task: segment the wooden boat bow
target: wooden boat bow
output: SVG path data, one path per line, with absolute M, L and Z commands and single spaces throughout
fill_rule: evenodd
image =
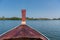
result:
M 40 33 L 30 27 L 26 25 L 26 10 L 24 10 L 26 9 L 22 10 L 22 20 L 21 25 L 20 25 L 14 29 L 13 29 L 10 31 L 1 36 L 0 35 L 0 40 L 49 40 L 47 38 Z

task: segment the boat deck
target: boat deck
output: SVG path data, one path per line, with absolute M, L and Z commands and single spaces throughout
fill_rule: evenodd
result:
M 0 37 L 0 40 L 39 40 L 37 39 L 42 40 L 46 40 L 48 39 L 41 34 L 33 29 L 26 25 L 21 25 L 16 28 L 6 33 Z

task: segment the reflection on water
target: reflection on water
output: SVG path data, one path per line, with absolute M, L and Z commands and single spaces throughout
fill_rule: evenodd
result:
M 37 31 L 42 33 L 43 34 L 51 40 L 59 40 L 60 38 L 60 20 L 27 20 L 27 25 L 28 25 Z M 0 35 L 7 31 L 12 29 L 13 28 L 21 24 L 21 21 L 19 20 L 0 20 Z

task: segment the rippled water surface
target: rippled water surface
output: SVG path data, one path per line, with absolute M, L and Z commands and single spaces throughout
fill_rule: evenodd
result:
M 37 31 L 42 33 L 43 34 L 51 40 L 60 40 L 60 20 L 27 20 L 27 25 L 28 25 Z M 0 35 L 8 31 L 9 30 L 10 30 L 15 27 L 21 24 L 21 21 L 19 20 L 0 20 Z

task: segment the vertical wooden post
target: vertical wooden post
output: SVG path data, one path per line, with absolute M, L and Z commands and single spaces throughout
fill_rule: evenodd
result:
M 20 24 L 26 24 L 26 10 L 24 8 L 22 11 L 22 23 Z

